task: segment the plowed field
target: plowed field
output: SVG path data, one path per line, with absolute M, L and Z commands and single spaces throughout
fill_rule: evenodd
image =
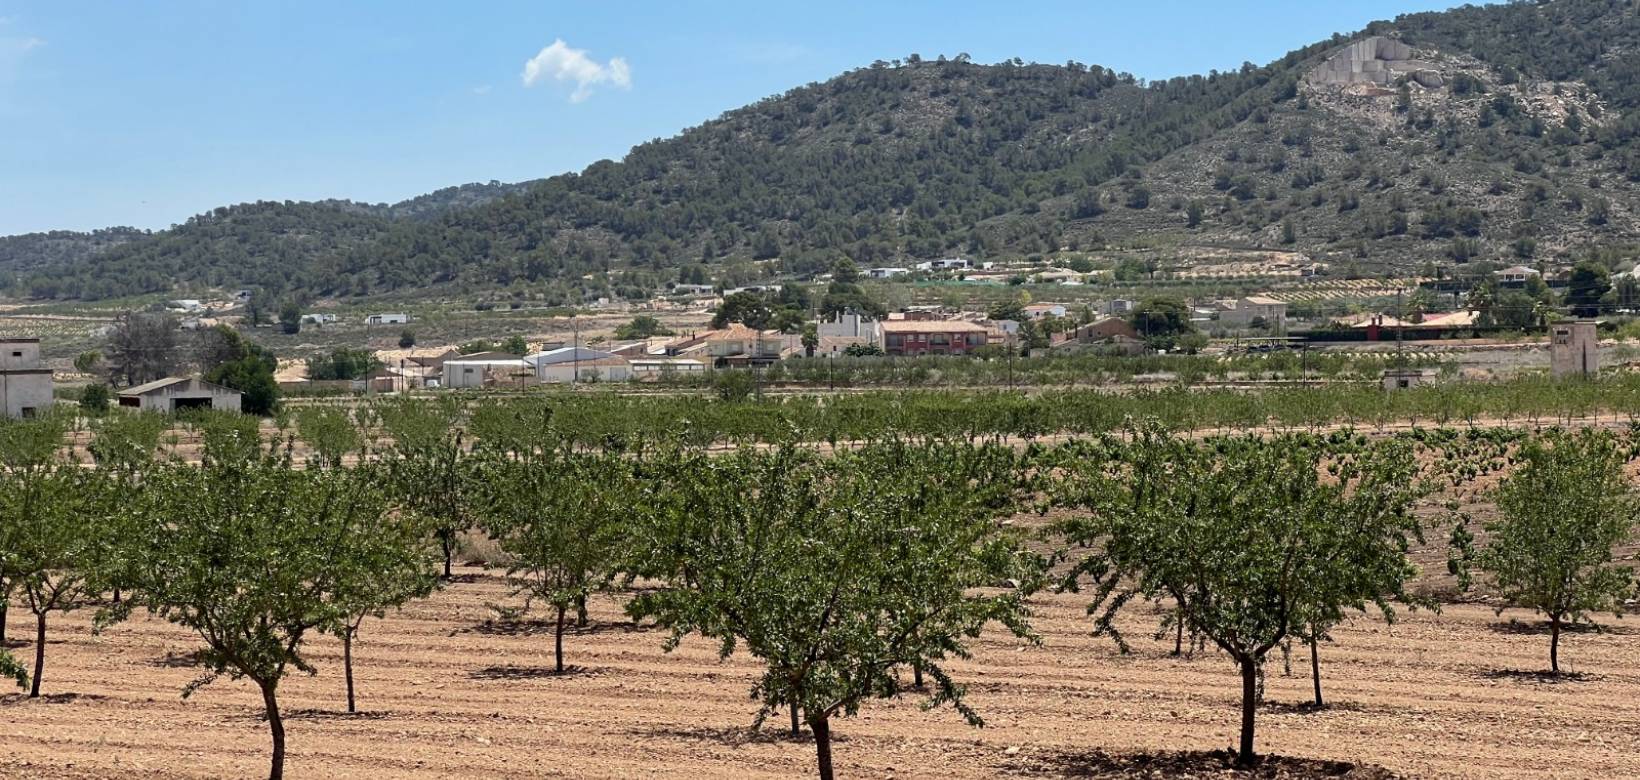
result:
M 774 718 L 759 735 L 747 731 L 755 709 L 747 694 L 757 667 L 744 656 L 720 663 L 710 643 L 692 639 L 670 655 L 662 651 L 663 632 L 630 626 L 613 597 L 593 602 L 593 624 L 565 641 L 574 674 L 553 677 L 550 629 L 544 624 L 494 625 L 490 605 L 508 600 L 503 581 L 471 568 L 461 582 L 386 619 L 367 622 L 356 650 L 361 714 L 345 715 L 339 643 L 326 637 L 311 645 L 319 675 L 289 678 L 280 691 L 289 734 L 289 777 L 577 777 L 773 778 L 812 775 L 813 744 L 784 739 Z M 1405 777 L 1632 777 L 1640 765 L 1640 627 L 1567 636 L 1561 656 L 1576 678 L 1552 683 L 1530 674 L 1547 666 L 1547 639 L 1524 612 L 1497 617 L 1483 606 L 1451 606 L 1438 615 L 1410 614 L 1394 625 L 1362 618 L 1335 631 L 1336 643 L 1322 646 L 1324 684 L 1333 706 L 1316 713 L 1299 706 L 1311 696 L 1307 656 L 1295 652 L 1292 677 L 1272 663 L 1259 745 L 1267 753 L 1381 765 Z M 949 709 L 923 711 L 916 696 L 865 705 L 858 717 L 834 723 L 838 776 L 851 778 L 1049 776 L 1085 773 L 1096 750 L 1114 754 L 1225 748 L 1235 740 L 1239 683 L 1232 663 L 1211 650 L 1189 659 L 1169 657 L 1172 641 L 1152 641 L 1146 608 L 1129 612 L 1136 654 L 1120 657 L 1107 640 L 1089 637 L 1083 597 L 1054 595 L 1037 600 L 1042 647 L 1029 647 L 990 633 L 978 644 L 976 658 L 953 667 L 988 726 L 973 730 Z M 269 740 L 251 684 L 220 679 L 184 701 L 179 691 L 200 672 L 189 664 L 193 635 L 161 621 L 140 617 L 94 636 L 85 610 L 55 621 L 48 646 L 44 699 L 29 701 L 8 693 L 0 703 L 0 777 L 264 777 Z M 13 608 L 10 627 L 14 654 L 31 663 L 33 627 Z

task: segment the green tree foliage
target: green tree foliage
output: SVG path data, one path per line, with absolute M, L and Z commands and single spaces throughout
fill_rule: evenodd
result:
M 1065 576 L 1061 586 L 1071 590 L 1092 586 L 1096 633 L 1111 637 L 1125 653 L 1129 647 L 1114 618 L 1133 598 L 1173 601 L 1162 628 L 1182 619 L 1188 631 L 1213 643 L 1238 665 L 1242 680 L 1242 715 L 1238 765 L 1256 765 L 1255 722 L 1266 655 L 1311 624 L 1330 625 L 1347 611 L 1376 607 L 1392 618 L 1391 600 L 1405 596 L 1404 585 L 1415 572 L 1405 553 L 1421 531 L 1412 513 L 1415 471 L 1409 448 L 1397 442 L 1328 449 L 1296 437 L 1195 440 L 1144 427 L 1129 430 L 1126 437 L 1109 437 L 1066 460 L 1069 476 L 1054 489 L 1060 502 L 1086 511 L 1057 525 L 1071 544 L 1090 551 Z
M 303 646 L 313 632 L 340 623 L 344 612 L 336 601 L 337 589 L 352 567 L 349 531 L 389 514 L 389 506 L 378 479 L 366 470 L 295 469 L 287 452 L 265 452 L 245 459 L 218 459 L 209 455 L 202 466 L 175 464 L 148 472 L 141 490 L 128 498 L 128 511 L 135 534 L 131 538 L 133 594 L 104 620 L 116 619 L 139 606 L 196 632 L 205 645 L 195 656 L 208 672 L 184 689 L 185 696 L 220 675 L 251 680 L 260 690 L 272 741 L 270 779 L 282 778 L 285 758 L 285 729 L 277 698 L 278 684 L 293 670 L 314 673 Z
M 287 335 L 293 335 L 299 333 L 301 329 L 301 309 L 296 301 L 287 301 L 280 307 L 278 319 L 282 332 Z
M 773 310 L 763 295 L 751 292 L 738 292 L 726 296 L 714 313 L 711 323 L 712 328 L 724 328 L 733 323 L 740 323 L 752 328 L 762 330 L 768 328 L 773 317 Z
M 328 605 L 333 617 L 321 629 L 342 639 L 347 712 L 358 712 L 354 675 L 354 647 L 366 617 L 382 618 L 389 609 L 399 608 L 408 601 L 428 596 L 437 587 L 440 557 L 422 516 L 412 513 L 383 512 L 378 514 L 348 513 L 337 516 Z M 378 485 L 387 482 L 378 465 L 358 466 L 348 477 L 374 480 Z M 340 458 L 332 451 L 329 469 L 339 470 Z M 325 437 L 333 448 L 339 444 L 336 434 Z
M 462 408 L 453 400 L 427 401 L 400 399 L 381 404 L 374 410 L 391 441 L 384 454 L 387 477 L 406 508 L 426 518 L 442 552 L 444 578 L 451 576 L 457 534 L 472 527 L 472 504 L 477 486 L 471 479 L 471 453 L 463 442 L 458 424 Z
M 308 379 L 316 381 L 337 380 L 352 380 L 365 378 L 383 365 L 370 350 L 341 347 L 333 350 L 327 355 L 317 355 L 306 359 L 307 375 Z
M 515 594 L 525 594 L 524 612 L 540 602 L 555 614 L 554 635 L 555 672 L 565 672 L 563 642 L 567 610 L 584 606 L 587 597 L 611 582 L 624 549 L 622 532 L 631 514 L 635 497 L 624 459 L 532 447 L 518 453 L 495 453 L 483 460 L 478 470 L 480 513 L 479 524 L 508 557 L 507 573 Z
M 1597 317 L 1601 312 L 1601 305 L 1612 288 L 1609 271 L 1601 264 L 1591 261 L 1583 261 L 1574 266 L 1569 282 L 1565 301 L 1573 315 L 1579 317 Z
M 52 416 L 36 420 L 0 423 L 0 564 L 0 675 L 15 679 L 21 687 L 29 680 L 24 668 L 6 652 L 4 628 L 13 596 L 20 593 L 37 617 L 35 672 L 29 695 L 38 697 L 44 654 L 45 614 L 54 609 L 70 609 L 78 604 L 88 560 L 76 537 L 85 527 L 74 496 L 80 486 L 71 486 L 70 480 L 79 478 L 79 469 L 60 461 L 57 456 L 67 425 L 63 418 Z
M 880 319 L 886 316 L 887 309 L 866 292 L 860 284 L 860 273 L 852 260 L 842 259 L 832 265 L 833 277 L 821 301 L 820 312 L 823 317 L 830 317 L 849 312 Z
M 1175 298 L 1155 297 L 1143 301 L 1130 312 L 1129 321 L 1152 348 L 1159 350 L 1171 350 L 1176 346 L 1179 338 L 1186 334 L 1194 333 L 1196 329 L 1190 318 L 1190 308 L 1184 301 Z
M 1633 538 L 1640 506 L 1623 470 L 1632 453 L 1608 432 L 1590 429 L 1572 433 L 1555 431 L 1522 444 L 1517 457 L 1520 464 L 1500 485 L 1496 495 L 1501 517 L 1484 525 L 1489 541 L 1477 551 L 1465 520 L 1454 529 L 1451 567 L 1466 588 L 1471 582 L 1471 565 L 1485 574 L 1506 599 L 1499 612 L 1508 606 L 1525 607 L 1548 616 L 1550 624 L 1550 672 L 1559 674 L 1559 639 L 1564 625 L 1593 624 L 1592 614 L 1606 612 L 1622 616 L 1625 599 L 1634 598 L 1634 571 L 1614 563 L 1614 547 Z
M 401 334 L 397 345 L 402 349 L 409 349 L 414 347 L 416 343 L 416 338 L 413 330 L 405 329 Z
M 108 410 L 113 398 L 113 391 L 108 385 L 95 382 L 85 386 L 82 390 L 79 402 L 80 408 L 88 414 L 94 416 L 102 414 Z
M 674 335 L 674 331 L 666 327 L 655 317 L 648 315 L 637 315 L 629 322 L 618 327 L 615 332 L 615 338 L 625 340 L 632 340 L 647 339 L 657 336 L 667 336 Z
M 82 373 L 89 374 L 95 374 L 100 367 L 103 361 L 102 353 L 94 350 L 82 352 L 76 356 L 73 364 L 76 370 Z
M 279 361 L 271 350 L 245 339 L 236 330 L 220 325 L 207 331 L 207 337 L 219 340 L 220 345 L 202 364 L 205 380 L 242 392 L 241 408 L 246 414 L 263 415 L 272 414 L 278 402 L 279 388 L 274 376 Z
M 523 356 L 529 353 L 530 348 L 528 343 L 522 335 L 514 334 L 504 339 L 500 346 L 500 351 L 515 355 Z
M 633 549 L 649 553 L 635 570 L 667 580 L 670 588 L 640 595 L 628 607 L 633 616 L 653 618 L 673 631 L 668 649 L 693 632 L 717 641 L 724 657 L 743 647 L 766 665 L 752 695 L 761 705 L 757 720 L 791 707 L 814 732 L 820 777 L 830 780 L 832 718 L 853 715 L 866 700 L 899 695 L 903 670 L 922 670 L 936 682 L 928 705 L 950 704 L 977 726 L 981 718 L 963 703 L 963 689 L 943 669 L 947 657 L 967 657 L 967 644 L 985 625 L 998 622 L 1018 636 L 1029 637 L 1024 602 L 1036 569 L 1016 537 L 1000 532 L 996 521 L 1014 505 L 1016 456 L 1008 449 L 883 444 L 825 459 L 795 448 L 719 456 L 674 450 L 652 465 Z M 1026 585 L 981 592 L 1012 580 Z

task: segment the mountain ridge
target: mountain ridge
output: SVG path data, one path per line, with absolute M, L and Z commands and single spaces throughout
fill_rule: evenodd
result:
M 955 253 L 997 257 L 1098 249 L 1136 237 L 1171 244 L 1224 243 L 1302 251 L 1336 266 L 1405 267 L 1415 264 L 1548 259 L 1640 241 L 1640 56 L 1640 24 L 1627 0 L 1557 0 L 1476 7 L 1405 16 L 1296 50 L 1269 65 L 1144 84 L 1100 66 L 969 62 L 963 57 L 883 62 L 765 99 L 581 171 L 513 185 L 465 185 L 385 207 L 336 202 L 247 204 L 215 210 L 172 229 L 107 246 L 49 270 L 14 275 L 12 290 L 37 297 L 100 297 L 194 286 L 257 285 L 300 296 L 347 296 L 426 287 L 466 294 L 502 291 L 557 303 L 597 294 L 639 297 L 675 281 L 818 272 L 840 255 L 872 266 Z M 1375 36 L 1400 40 L 1447 71 L 1435 89 L 1402 78 L 1389 94 L 1365 96 L 1318 86 L 1305 78 L 1346 44 Z

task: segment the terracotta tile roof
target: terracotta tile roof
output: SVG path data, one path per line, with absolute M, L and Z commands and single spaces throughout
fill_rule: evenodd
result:
M 895 320 L 882 323 L 884 333 L 985 333 L 987 329 L 973 322 L 950 320 Z

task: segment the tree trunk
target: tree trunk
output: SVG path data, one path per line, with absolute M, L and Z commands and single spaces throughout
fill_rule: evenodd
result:
M 1175 647 L 1171 655 L 1176 657 L 1182 655 L 1183 625 L 1183 621 L 1182 616 L 1176 616 L 1176 632 Z
M 920 665 L 913 665 L 914 681 L 914 688 L 921 689 L 924 687 L 923 672 Z
M 566 606 L 560 605 L 557 609 L 557 615 L 555 635 L 555 673 L 560 675 L 564 673 L 563 652 L 563 638 L 566 616 Z
M 790 736 L 795 739 L 800 736 L 800 732 L 799 709 L 795 693 L 790 699 L 789 703 L 790 717 Z
M 453 533 L 443 532 L 441 531 L 439 535 L 442 550 L 444 558 L 443 565 L 443 577 L 446 581 L 452 578 L 453 550 Z
M 815 718 L 811 717 L 810 724 L 815 739 L 818 767 L 818 777 L 822 780 L 833 780 L 833 774 L 829 722 L 828 718 L 824 716 Z
M 1314 704 L 1316 708 L 1324 707 L 1318 657 L 1318 638 L 1312 635 L 1309 640 L 1313 685 L 1314 689 Z
M 1258 693 L 1257 688 L 1257 663 L 1252 658 L 1241 661 L 1243 687 L 1242 718 L 1240 737 L 1240 744 L 1236 764 L 1240 768 L 1249 768 L 1255 766 L 1257 762 L 1254 746 L 1255 725 Z
M 263 694 L 265 709 L 272 740 L 272 753 L 269 780 L 282 780 L 285 756 L 285 731 L 276 698 L 276 681 L 272 683 L 259 683 Z
M 350 627 L 344 631 L 343 639 L 344 643 L 344 667 L 346 683 L 347 709 L 348 713 L 356 713 L 355 689 L 353 671 L 352 649 L 353 637 L 356 630 Z
M 0 648 L 3 648 L 6 641 L 6 624 L 9 608 L 9 593 L 4 592 L 4 588 L 0 586 Z
M 37 626 L 35 656 L 35 662 L 31 681 L 30 698 L 38 698 L 40 694 L 41 682 L 45 652 L 45 646 L 47 629 L 46 612 L 42 611 L 37 613 Z
M 1559 613 L 1550 615 L 1551 625 L 1551 648 L 1550 653 L 1551 667 L 1551 671 L 1554 675 L 1559 673 L 1558 660 L 1558 645 L 1561 628 L 1561 621 Z
M 576 626 L 583 628 L 587 626 L 589 622 L 589 618 L 587 606 L 587 598 L 584 594 L 576 598 Z

